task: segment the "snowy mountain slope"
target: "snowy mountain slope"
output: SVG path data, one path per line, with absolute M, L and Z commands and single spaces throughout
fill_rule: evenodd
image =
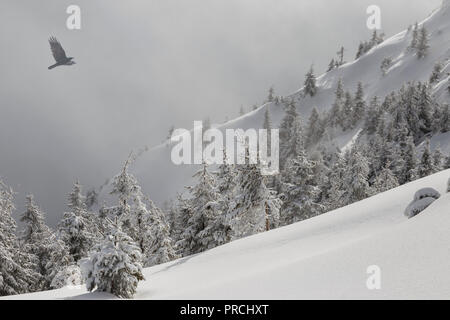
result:
M 444 65 L 443 74 L 448 74 L 450 70 L 450 6 L 449 1 L 445 0 L 441 8 L 437 9 L 421 23 L 425 25 L 430 35 L 430 52 L 426 58 L 419 60 L 414 53 L 407 50 L 411 40 L 411 32 L 404 31 L 386 40 L 355 61 L 350 62 L 317 78 L 318 93 L 314 98 L 303 97 L 302 89 L 288 97 L 298 101 L 298 111 L 303 120 L 307 122 L 311 109 L 315 107 L 322 111 L 329 110 L 335 98 L 334 93 L 339 79 L 343 80 L 345 90 L 355 91 L 358 82 L 362 82 L 367 101 L 375 95 L 383 98 L 392 91 L 400 89 L 406 83 L 412 81 L 427 81 L 436 62 L 441 61 Z M 164 201 L 174 198 L 177 192 L 182 192 L 185 186 L 192 182 L 192 176 L 198 167 L 194 165 L 175 166 L 170 160 L 171 146 L 169 142 L 163 145 L 151 149 L 140 156 L 131 169 L 139 180 L 146 193 L 161 206 Z M 240 128 L 245 129 L 262 127 L 265 110 L 269 108 L 274 128 L 279 124 L 284 115 L 284 110 L 282 104 L 267 103 L 258 109 L 232 121 L 216 126 L 223 130 L 230 128 Z M 358 129 L 343 133 L 337 132 L 333 134 L 335 145 L 342 148 L 349 145 L 358 133 Z M 449 101 L 450 97 L 447 91 L 447 81 L 450 76 L 446 76 L 433 88 L 433 93 L 441 101 Z M 450 138 L 448 134 L 433 136 L 430 142 L 433 148 L 439 144 L 443 152 L 450 152 Z M 382 60 L 389 57 L 393 59 L 393 64 L 386 76 L 383 76 L 380 67 Z M 348 61 L 353 60 L 354 53 L 349 51 L 346 55 Z M 105 188 L 102 200 L 108 198 L 106 194 L 109 189 Z
M 450 299 L 450 275 L 448 271 L 450 234 L 450 193 L 445 193 L 450 170 L 446 170 L 321 216 L 282 228 L 236 241 L 209 251 L 145 270 L 146 281 L 139 284 L 136 299 L 366 299 Z M 3 298 L 8 299 L 109 299 L 111 295 L 103 293 L 86 293 L 84 287 L 64 289 Z M 416 191 L 424 187 L 433 187 L 443 195 L 419 215 L 409 220 L 403 214 L 404 210 L 412 200 Z M 368 266 L 377 265 L 381 270 L 381 290 L 368 290 L 366 286 Z

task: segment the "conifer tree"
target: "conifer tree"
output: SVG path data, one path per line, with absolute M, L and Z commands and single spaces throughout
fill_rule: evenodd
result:
M 339 79 L 335 93 L 335 100 L 328 116 L 328 122 L 331 127 L 335 127 L 339 125 L 343 126 L 343 120 L 344 120 L 343 116 L 344 92 L 343 88 L 342 79 Z
M 433 84 L 439 81 L 441 77 L 443 66 L 441 62 L 437 62 L 434 66 L 433 71 L 430 77 L 430 81 L 429 79 L 430 84 Z
M 413 29 L 412 39 L 409 48 L 412 49 L 417 49 L 419 40 L 419 27 L 417 22 L 416 22 Z
M 285 225 L 293 223 L 310 218 L 322 213 L 323 208 L 317 201 L 321 190 L 316 185 L 314 178 L 314 168 L 317 164 L 307 158 L 306 153 L 303 149 L 296 158 L 289 161 L 283 183 L 284 204 L 282 208 L 282 220 Z
M 417 167 L 417 161 L 416 148 L 412 137 L 410 135 L 407 140 L 407 144 L 404 152 L 403 157 L 405 161 L 405 166 L 403 170 L 403 175 L 400 179 L 400 183 L 403 184 L 405 183 L 414 181 L 418 176 Z
M 314 107 L 312 111 L 309 119 L 308 124 L 306 135 L 306 145 L 307 147 L 311 146 L 318 141 L 319 141 L 322 136 L 323 132 L 323 130 L 321 120 L 317 108 Z
M 33 195 L 27 196 L 26 210 L 22 215 L 20 220 L 24 223 L 25 227 L 21 234 L 20 241 L 26 252 L 35 257 L 35 271 L 41 275 L 41 277 L 38 285 L 39 289 L 44 290 L 50 289 L 52 281 L 58 272 L 69 266 L 73 261 L 66 246 L 45 223 L 44 218 L 44 214 L 34 202 Z
M 328 66 L 327 72 L 329 72 L 333 70 L 334 68 L 335 70 L 336 64 L 336 63 L 334 59 L 334 57 L 330 62 Z
M 273 86 L 269 88 L 268 96 L 267 101 L 268 102 L 273 102 L 274 100 L 274 93 L 275 91 Z
M 306 75 L 304 85 L 304 92 L 305 96 L 308 95 L 312 97 L 316 95 L 317 91 L 316 80 L 316 78 L 314 74 L 313 66 L 312 65 L 309 71 Z
M 249 164 L 249 152 L 247 147 L 246 156 L 246 164 L 236 166 L 237 173 L 236 176 L 236 187 L 232 207 L 230 211 L 232 220 L 233 236 L 239 238 L 252 235 L 261 232 L 275 228 L 279 225 L 280 209 L 282 203 L 275 191 L 267 187 L 266 178 L 261 173 L 260 167 L 256 164 Z
M 430 149 L 430 142 L 428 139 L 425 144 L 424 150 L 421 159 L 420 163 L 418 167 L 418 174 L 419 178 L 422 178 L 430 175 L 434 173 L 434 170 L 433 161 Z
M 390 58 L 384 58 L 382 62 L 380 67 L 383 76 L 386 76 L 387 72 L 392 65 L 392 59 Z
M 121 298 L 131 298 L 135 295 L 137 287 L 139 281 L 145 280 L 142 271 L 142 255 L 139 246 L 133 241 L 131 237 L 121 230 L 120 217 L 117 217 L 115 222 L 111 223 L 109 232 L 105 239 L 94 247 L 89 257 L 82 260 L 81 263 L 82 272 L 85 280 L 87 289 L 92 292 L 95 289 L 102 292 L 109 292 Z
M 173 247 L 173 241 L 170 236 L 166 220 L 160 209 L 155 206 L 153 202 L 144 195 L 135 177 L 128 172 L 129 160 L 127 160 L 120 174 L 115 177 L 113 181 L 113 189 L 110 194 L 117 195 L 119 202 L 117 206 L 109 208 L 103 210 L 103 216 L 113 221 L 120 217 L 119 221 L 121 230 L 131 237 L 132 241 L 137 244 L 142 254 L 142 264 L 148 266 L 158 262 L 176 258 L 175 250 Z M 155 240 L 155 233 L 159 238 Z
M 444 133 L 450 131 L 450 109 L 449 104 L 446 103 L 442 106 L 441 111 L 439 114 L 439 122 L 437 125 L 437 126 L 440 130 L 440 132 Z
M 352 124 L 353 120 L 354 106 L 353 98 L 350 92 L 347 91 L 345 95 L 345 100 L 344 102 L 342 111 L 343 115 L 343 124 L 342 129 L 345 131 L 353 128 Z
M 388 162 L 378 175 L 375 180 L 373 187 L 375 194 L 384 192 L 390 190 L 399 186 L 398 180 L 391 170 L 389 169 L 390 165 Z
M 58 233 L 60 237 L 64 242 L 68 248 L 75 262 L 84 257 L 86 257 L 89 251 L 100 236 L 96 223 L 97 223 L 93 214 L 88 212 L 86 208 L 85 199 L 81 191 L 81 186 L 77 180 L 74 184 L 72 191 L 69 195 L 69 203 L 68 201 L 69 212 L 65 212 L 63 218 L 59 224 L 58 229 Z
M 217 183 L 214 175 L 209 172 L 206 164 L 204 164 L 202 170 L 198 171 L 194 176 L 199 181 L 193 186 L 188 188 L 190 193 L 189 208 L 192 214 L 187 222 L 183 236 L 184 247 L 185 251 L 182 255 L 189 255 L 201 252 L 216 246 L 214 242 L 214 237 L 211 233 L 217 230 L 209 228 L 222 212 L 220 212 L 220 196 L 217 191 Z
M 418 41 L 417 46 L 417 55 L 419 59 L 421 59 L 427 56 L 429 48 L 429 44 L 428 33 L 424 25 L 422 28 L 420 29 Z
M 433 156 L 433 162 L 434 172 L 438 172 L 442 170 L 443 170 L 443 165 L 444 157 L 440 148 L 440 146 L 437 146 L 434 151 Z
M 450 169 L 450 155 L 446 157 L 443 169 L 445 170 Z
M 344 60 L 344 52 L 345 50 L 343 46 L 342 46 L 337 53 L 338 57 L 337 65 L 340 66 L 344 64 L 345 63 Z
M 40 279 L 40 275 L 33 270 L 34 268 L 35 259 L 22 249 L 18 242 L 16 234 L 16 224 L 11 214 L 15 208 L 13 203 L 14 193 L 4 182 L 0 180 L 0 296 L 13 295 L 34 291 L 37 289 L 36 284 Z
M 143 248 L 144 246 L 143 255 L 144 267 L 150 267 L 154 265 L 162 264 L 179 258 L 175 250 L 173 241 L 170 235 L 170 228 L 162 211 L 149 199 L 149 214 L 146 222 L 149 226 L 149 231 L 147 236 L 143 241 Z M 143 210 L 147 209 L 143 206 Z
M 330 211 L 342 207 L 347 205 L 341 201 L 344 194 L 344 191 L 347 186 L 344 186 L 344 178 L 346 173 L 347 161 L 347 156 L 342 156 L 339 152 L 337 158 L 330 171 L 329 182 L 329 186 L 323 190 L 325 202 L 326 210 Z
M 345 205 L 360 201 L 366 198 L 372 194 L 372 192 L 368 182 L 369 168 L 369 163 L 366 157 L 358 150 L 352 150 L 349 155 L 346 173 L 343 180 L 343 183 L 346 187 L 341 198 L 342 204 Z
M 354 103 L 354 110 L 352 120 L 352 127 L 355 127 L 357 123 L 362 120 L 365 116 L 366 110 L 366 104 L 364 99 L 364 95 L 363 86 L 361 82 L 359 82 L 355 96 Z
M 279 131 L 280 153 L 280 169 L 283 169 L 286 162 L 285 160 L 290 156 L 291 152 L 292 133 L 296 119 L 298 119 L 298 115 L 294 101 L 292 101 L 287 104 L 285 111 L 286 113 L 281 122 Z
M 371 101 L 369 105 L 365 120 L 364 129 L 368 135 L 373 135 L 376 131 L 378 127 L 380 118 L 380 116 L 378 100 L 377 96 L 374 96 Z

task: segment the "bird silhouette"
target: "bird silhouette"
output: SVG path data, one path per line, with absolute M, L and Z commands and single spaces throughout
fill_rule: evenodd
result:
M 73 61 L 74 57 L 67 57 L 65 52 L 60 43 L 56 38 L 52 36 L 52 37 L 49 38 L 49 42 L 52 53 L 56 63 L 48 67 L 49 70 L 54 68 L 58 66 L 67 65 L 71 65 L 75 64 L 75 61 Z

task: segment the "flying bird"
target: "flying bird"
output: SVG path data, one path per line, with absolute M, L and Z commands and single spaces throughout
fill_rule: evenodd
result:
M 74 57 L 67 57 L 65 52 L 60 43 L 55 37 L 50 37 L 49 40 L 50 47 L 54 58 L 56 62 L 56 63 L 48 67 L 49 70 L 54 68 L 58 66 L 67 65 L 72 65 L 76 63 L 73 61 Z

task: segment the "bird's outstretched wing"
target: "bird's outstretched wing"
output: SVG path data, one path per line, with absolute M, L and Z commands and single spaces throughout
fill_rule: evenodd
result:
M 56 61 L 57 62 L 62 62 L 66 60 L 67 58 L 66 54 L 64 50 L 58 40 L 54 37 L 50 37 L 49 40 L 50 47 L 54 58 Z

